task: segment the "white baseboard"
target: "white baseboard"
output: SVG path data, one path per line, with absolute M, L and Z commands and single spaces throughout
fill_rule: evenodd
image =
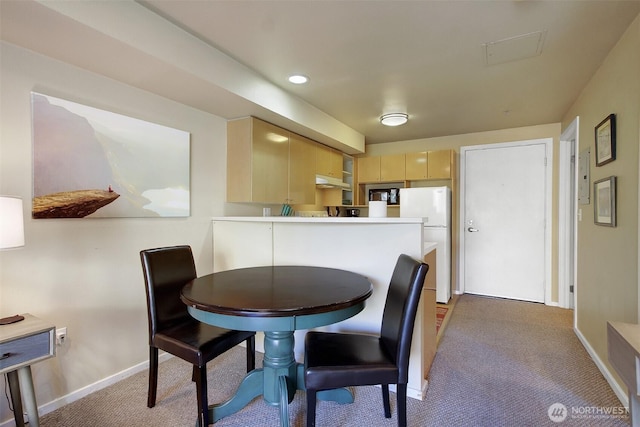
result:
M 44 415 L 82 398 L 90 394 L 105 388 L 137 373 L 147 370 L 150 362 L 146 361 L 133 366 L 113 375 L 100 380 L 94 383 L 72 392 L 66 395 L 44 404 L 38 407 L 38 412 L 40 416 Z M 168 353 L 163 352 L 158 356 L 159 364 L 175 356 Z M 15 427 L 15 420 L 12 418 L 4 422 L 0 423 L 0 427 Z
M 425 380 L 422 381 L 422 386 L 421 390 L 416 389 L 412 387 L 408 387 L 407 392 L 407 397 L 409 397 L 422 401 L 425 399 L 428 386 L 428 382 Z
M 574 331 L 596 365 L 605 378 L 624 407 L 629 408 L 629 401 L 628 396 L 621 386 L 615 380 L 608 368 L 598 356 L 587 340 L 577 327 L 574 327 Z
M 422 390 L 419 390 L 413 387 L 407 387 L 407 396 L 417 400 L 421 401 L 425 399 L 428 386 L 428 382 L 424 379 L 422 386 Z M 389 387 L 390 392 L 396 393 L 397 389 L 396 384 L 390 384 Z M 381 387 L 379 384 L 377 387 Z

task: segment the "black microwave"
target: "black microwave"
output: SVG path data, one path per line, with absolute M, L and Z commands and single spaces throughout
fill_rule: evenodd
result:
M 400 197 L 399 188 L 389 188 L 385 189 L 369 189 L 369 201 L 386 201 L 388 205 L 398 205 L 400 202 Z

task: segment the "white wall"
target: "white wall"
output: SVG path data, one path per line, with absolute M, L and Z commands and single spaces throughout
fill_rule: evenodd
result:
M 141 249 L 174 244 L 190 244 L 193 249 L 199 274 L 213 272 L 211 217 L 233 214 L 260 214 L 260 207 L 225 204 L 226 146 L 226 121 L 220 118 L 42 56 L 3 42 L 0 46 L 0 83 L 2 92 L 0 107 L 0 193 L 20 196 L 24 200 L 26 246 L 22 249 L 0 252 L 0 317 L 27 312 L 68 329 L 68 343 L 58 349 L 57 357 L 34 365 L 33 372 L 38 403 L 44 405 L 145 361 L 148 357 L 147 316 L 143 281 L 138 253 Z M 191 216 L 187 218 L 157 219 L 125 218 L 103 219 L 61 219 L 33 220 L 30 216 L 32 191 L 32 155 L 30 94 L 32 90 L 140 119 L 191 132 Z M 0 423 L 12 417 L 5 399 L 0 399 Z

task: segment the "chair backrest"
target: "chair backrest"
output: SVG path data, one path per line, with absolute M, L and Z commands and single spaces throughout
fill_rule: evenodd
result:
M 185 245 L 144 250 L 140 252 L 147 297 L 147 307 L 149 326 L 149 338 L 151 344 L 156 333 L 172 326 L 191 319 L 186 306 L 180 299 L 180 291 L 185 284 L 197 277 L 194 260 L 190 246 Z
M 398 383 L 408 383 L 408 368 L 410 351 L 415 319 L 423 285 L 429 266 L 424 263 L 419 262 L 402 253 L 398 259 L 391 278 L 384 310 L 381 329 L 381 340 L 386 349 L 395 360 L 399 370 L 399 378 Z

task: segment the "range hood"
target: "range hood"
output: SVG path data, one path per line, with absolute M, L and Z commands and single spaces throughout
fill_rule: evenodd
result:
M 351 190 L 351 186 L 348 184 L 341 181 L 340 179 L 323 175 L 316 175 L 316 188 L 340 188 L 346 190 Z

